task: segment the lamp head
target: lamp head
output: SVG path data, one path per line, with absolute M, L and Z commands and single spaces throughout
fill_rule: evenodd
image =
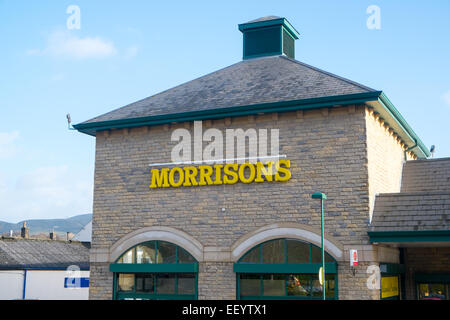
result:
M 327 198 L 326 194 L 318 192 L 314 193 L 312 195 L 313 200 L 314 199 L 323 199 L 323 200 L 327 199 Z

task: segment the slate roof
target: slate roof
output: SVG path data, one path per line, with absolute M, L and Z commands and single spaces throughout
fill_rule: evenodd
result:
M 409 193 L 401 193 L 381 194 L 377 196 L 375 204 L 371 226 L 371 231 L 419 231 L 442 230 L 450 230 L 450 191 L 445 192 L 431 192 Z
M 443 230 L 450 230 L 450 158 L 444 158 L 440 159 L 420 160 L 406 162 L 403 168 L 401 193 L 380 194 L 376 197 L 370 231 L 420 231 Z
M 241 106 L 333 96 L 371 92 L 377 92 L 375 90 L 284 56 L 271 56 L 267 57 L 244 60 L 230 66 L 149 97 L 99 116 L 85 122 L 83 124 L 97 122 L 154 116 Z
M 52 240 L 16 239 L 0 239 L 0 270 L 8 269 L 41 268 L 66 268 L 71 265 L 76 265 L 83 269 L 89 269 L 89 247 L 78 242 L 67 242 Z
M 436 191 L 448 190 L 450 193 L 450 158 L 441 158 L 439 159 L 435 159 L 411 161 L 406 162 L 403 169 L 401 192 L 413 192 Z

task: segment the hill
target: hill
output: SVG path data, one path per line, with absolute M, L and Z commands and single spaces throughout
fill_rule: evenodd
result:
M 79 232 L 92 218 L 92 214 L 84 214 L 75 216 L 65 219 L 35 219 L 25 220 L 30 231 L 30 235 L 35 234 L 43 233 L 47 233 L 53 230 L 59 234 L 64 234 L 67 232 L 71 232 L 75 234 Z M 11 223 L 0 221 L 0 234 L 9 233 L 11 229 L 15 233 L 20 232 L 24 221 L 17 223 Z

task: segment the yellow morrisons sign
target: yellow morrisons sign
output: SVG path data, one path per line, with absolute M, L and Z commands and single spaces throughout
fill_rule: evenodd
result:
M 151 169 L 152 177 L 150 188 L 162 188 L 187 186 L 202 186 L 211 185 L 234 184 L 240 181 L 244 183 L 271 181 L 287 181 L 291 178 L 290 165 L 290 160 L 281 160 L 277 161 L 269 161 L 265 163 L 259 162 L 254 163 L 202 165 L 197 167 L 192 166 L 156 169 Z

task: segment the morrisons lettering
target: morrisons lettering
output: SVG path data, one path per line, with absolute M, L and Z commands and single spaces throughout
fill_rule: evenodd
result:
M 290 167 L 290 160 L 280 160 L 278 161 L 269 161 L 265 163 L 259 162 L 255 163 L 229 164 L 204 165 L 196 167 L 192 166 L 156 169 L 151 170 L 152 175 L 150 188 L 157 188 L 201 186 L 211 185 L 234 184 L 239 182 L 246 183 L 271 181 L 281 182 L 290 180 L 291 176 Z

